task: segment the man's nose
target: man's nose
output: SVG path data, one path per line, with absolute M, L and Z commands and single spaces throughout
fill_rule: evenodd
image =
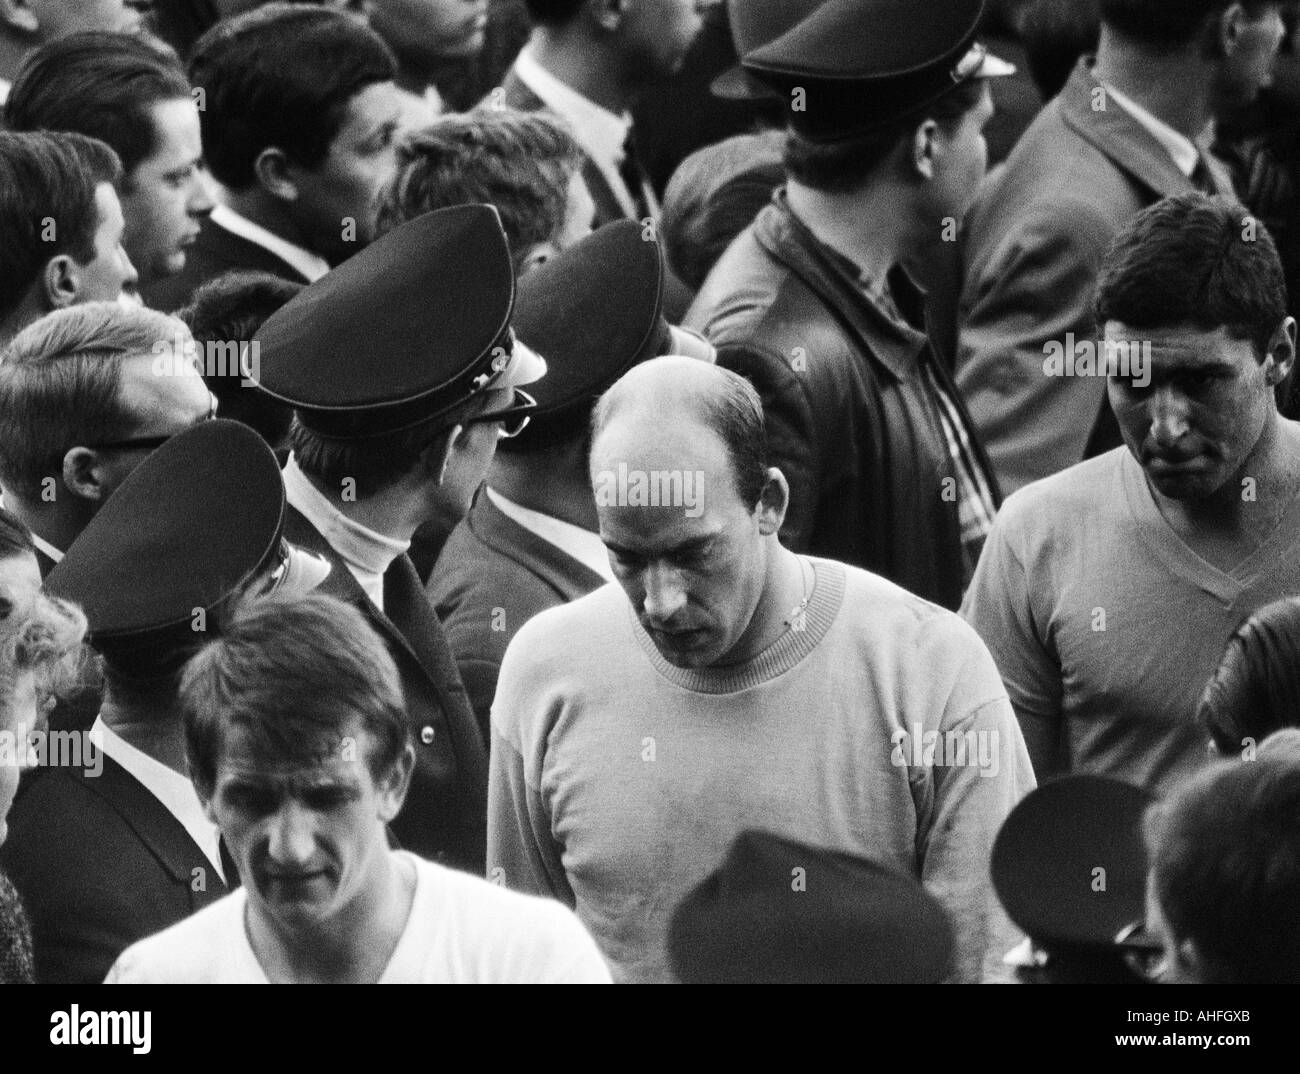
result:
M 1168 386 L 1158 388 L 1153 394 L 1150 402 L 1151 434 L 1158 445 L 1165 447 L 1175 445 L 1188 431 L 1190 426 L 1188 401 L 1181 395 Z
M 310 860 L 314 849 L 314 832 L 310 813 L 293 801 L 284 804 L 271 821 L 268 854 L 273 861 L 281 865 L 301 865 Z
M 645 614 L 654 621 L 664 624 L 686 604 L 686 592 L 679 572 L 665 565 L 653 564 L 646 569 L 644 608 Z
M 191 215 L 200 216 L 207 216 L 215 207 L 215 201 L 211 181 L 204 170 L 198 169 L 195 173 L 188 210 Z

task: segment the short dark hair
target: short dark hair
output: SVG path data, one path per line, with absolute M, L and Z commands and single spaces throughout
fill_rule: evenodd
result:
M 1207 964 L 1209 983 L 1300 983 L 1300 813 L 1300 762 L 1294 752 L 1279 750 L 1252 761 L 1223 763 L 1195 776 L 1149 812 L 1146 824 L 1154 894 L 1176 942 L 1191 940 Z
M 1258 744 L 1275 731 L 1288 727 L 1300 727 L 1300 598 L 1292 597 L 1273 602 L 1251 614 L 1232 636 L 1218 668 L 1206 688 L 1199 703 L 1196 721 L 1210 736 L 1221 755 L 1238 757 L 1249 744 Z
M 1137 328 L 1155 329 L 1187 324 L 1205 332 L 1225 328 L 1234 338 L 1251 340 L 1261 361 L 1287 313 L 1286 281 L 1277 249 L 1267 229 L 1243 205 L 1228 197 L 1189 193 L 1165 199 L 1139 213 L 1114 239 L 1099 274 L 1093 311 L 1099 331 L 1111 320 Z
M 1020 14 L 1019 36 L 1025 50 L 1029 74 L 1045 100 L 1055 97 L 1066 85 L 1081 56 L 1095 51 L 1099 40 L 1101 21 L 1098 0 L 1030 0 Z
M 447 116 L 422 129 L 408 133 L 397 146 L 398 170 L 378 198 L 377 236 L 429 211 L 457 205 L 483 203 L 497 207 L 517 271 L 530 248 L 553 238 L 565 224 L 571 178 L 582 167 L 583 153 L 563 122 L 541 113 L 524 113 L 509 109 L 481 108 L 465 114 Z
M 206 282 L 195 291 L 188 305 L 174 314 L 189 326 L 196 342 L 204 349 L 209 343 L 231 345 L 252 341 L 264 321 L 304 288 L 304 284 L 282 278 L 270 273 L 231 271 Z M 247 384 L 236 363 L 234 368 L 223 362 L 221 371 L 205 364 L 203 372 L 205 382 L 218 399 L 221 416 L 242 422 L 255 430 L 273 447 L 282 443 L 288 435 L 292 419 L 292 408 L 274 399 L 258 386 Z
M 344 480 L 354 481 L 357 498 L 372 496 L 392 486 L 413 469 L 426 450 L 442 450 L 458 418 L 449 416 L 441 418 L 436 422 L 395 433 L 359 440 L 342 440 L 327 438 L 308 428 L 294 415 L 289 436 L 295 459 L 303 472 L 317 478 L 332 488 L 341 488 Z
M 133 169 L 156 150 L 157 133 L 149 111 L 158 102 L 190 97 L 191 88 L 177 57 L 163 45 L 138 35 L 102 32 L 80 32 L 51 42 L 29 56 L 13 86 L 5 108 L 5 121 L 11 129 L 70 131 L 97 138 L 112 147 L 120 159 L 128 182 Z
M 188 67 L 192 84 L 204 94 L 200 118 L 206 159 L 213 176 L 232 190 L 246 190 L 256 182 L 254 164 L 261 151 L 275 145 L 301 167 L 319 169 L 340 129 L 349 101 L 368 86 L 394 80 L 397 65 L 390 49 L 375 33 L 352 16 L 340 11 L 280 2 L 273 3 L 216 25 L 197 42 Z
M 95 237 L 101 222 L 95 197 L 98 186 L 107 183 L 117 186 L 123 173 L 117 155 L 104 143 L 81 135 L 65 133 L 0 131 L 0 323 L 12 314 L 52 257 L 67 253 L 83 264 L 92 261 L 96 255 Z
M 556 26 L 568 24 L 576 18 L 587 0 L 523 0 L 531 21 L 538 24 Z
M 927 119 L 933 119 L 949 132 L 956 128 L 966 114 L 979 105 L 983 97 L 985 79 L 971 79 L 953 88 L 925 109 L 870 133 L 846 140 L 827 144 L 814 142 L 792 130 L 788 131 L 784 157 L 785 170 L 790 177 L 810 188 L 831 193 L 845 193 L 858 188 L 884 164 L 904 140 L 909 139 Z
M 730 370 L 715 366 L 721 377 L 718 390 L 701 396 L 699 422 L 717 433 L 727 449 L 731 462 L 735 488 L 742 502 L 751 509 L 758 504 L 768 480 L 768 451 L 764 410 L 759 394 L 747 379 Z M 613 416 L 615 395 L 612 387 L 596 403 L 591 418 L 588 454 Z
M 1209 19 L 1226 10 L 1235 0 L 1100 0 L 1100 12 L 1103 23 L 1117 30 L 1126 37 L 1160 51 L 1173 50 L 1187 45 L 1199 35 Z M 1242 0 L 1242 6 L 1253 16 L 1263 9 L 1282 6 L 1282 0 Z
M 306 764 L 319 760 L 325 751 L 336 750 L 356 720 L 375 742 L 366 761 L 375 780 L 390 770 L 410 740 L 400 676 L 386 645 L 356 607 L 328 595 L 314 593 L 294 598 L 268 597 L 246 599 L 233 608 L 221 631 L 188 661 L 181 676 L 177 698 L 185 730 L 187 759 L 192 780 L 202 797 L 210 798 L 214 790 L 223 735 L 226 728 L 239 727 L 251 736 L 255 749 L 269 760 Z

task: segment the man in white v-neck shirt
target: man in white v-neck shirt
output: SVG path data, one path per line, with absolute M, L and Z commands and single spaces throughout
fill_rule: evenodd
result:
M 1227 198 L 1188 194 L 1162 201 L 1139 215 L 1121 234 L 1101 270 L 1096 301 L 1109 399 L 1126 445 L 1031 485 L 1007 499 L 995 523 L 961 612 L 990 647 L 1014 705 L 1040 782 L 1065 770 L 1113 776 L 1163 794 L 1207 762 L 1206 732 L 1195 724 L 1197 702 L 1237 625 L 1258 607 L 1300 591 L 1300 426 L 1279 416 L 1273 393 L 1295 362 L 1296 321 L 1286 314 L 1286 292 L 1275 246 L 1262 224 L 1256 233 L 1246 209 Z
M 610 974 L 594 943 L 572 913 L 557 902 L 530 897 L 389 847 L 386 826 L 400 810 L 415 765 L 399 676 L 385 645 L 356 608 L 328 596 L 315 595 L 297 600 L 251 601 L 235 614 L 223 633 L 188 664 L 180 688 L 189 764 L 208 816 L 219 825 L 246 885 L 205 910 L 125 951 L 109 973 L 107 983 L 608 983 Z

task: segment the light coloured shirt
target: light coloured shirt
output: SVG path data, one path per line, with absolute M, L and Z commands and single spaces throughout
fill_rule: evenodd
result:
M 594 163 L 610 187 L 623 212 L 630 218 L 637 219 L 638 211 L 634 194 L 628 188 L 620 171 L 625 158 L 625 147 L 632 123 L 630 114 L 617 115 L 592 101 L 543 68 L 526 46 L 516 59 L 514 69 L 517 76 L 546 105 L 570 124 L 574 138 Z M 658 216 L 658 206 L 651 191 L 643 191 L 654 215 Z
M 330 271 L 330 266 L 324 258 L 275 234 L 238 213 L 227 205 L 218 203 L 210 214 L 212 222 L 232 233 L 268 250 L 302 274 L 310 282 L 316 282 Z
M 393 562 L 409 549 L 410 541 L 391 538 L 349 518 L 306 477 L 291 453 L 283 470 L 283 476 L 287 502 L 302 514 L 338 554 L 376 607 L 383 611 L 384 575 Z
M 5 105 L 12 87 L 12 83 L 4 79 L 0 79 L 0 105 Z
M 1195 142 L 1107 83 L 1102 83 L 1107 93 L 1168 151 L 1175 164 L 1184 175 L 1190 177 L 1197 167 L 1201 154 Z
M 1127 448 L 1120 447 L 1021 489 L 1003 502 L 960 612 L 988 644 L 1015 709 L 1040 779 L 1061 769 L 1116 777 L 1162 796 L 1214 760 L 1206 750 L 1208 734 L 1195 720 L 1199 700 L 1237 627 L 1260 606 L 1300 593 L 1300 497 L 1288 504 L 1285 516 L 1254 550 L 1244 547 L 1241 561 L 1227 571 L 1209 563 L 1189 547 L 1163 516 L 1141 467 Z
M 517 504 L 489 486 L 484 491 L 491 501 L 505 515 L 540 538 L 551 544 L 608 582 L 615 580 L 609 561 L 609 555 L 598 534 L 554 517 Z
M 992 889 L 988 868 L 993 841 L 1009 811 L 1035 785 L 1025 745 L 988 649 L 962 620 L 873 574 L 827 560 L 812 559 L 816 580 L 798 624 L 747 663 L 724 668 L 683 669 L 665 661 L 619 586 L 606 586 L 575 602 L 544 611 L 522 626 L 505 653 L 491 714 L 487 872 L 517 890 L 550 895 L 574 907 L 621 981 L 671 981 L 665 942 L 670 913 L 724 858 L 739 832 L 756 827 L 806 843 L 877 860 L 919 878 L 953 915 L 958 980 L 1004 979 L 1003 954 L 1020 939 Z M 969 744 L 961 759 L 924 747 L 941 739 Z
M 557 902 L 519 894 L 475 876 L 440 866 L 404 851 L 392 852 L 416 873 L 416 886 L 405 928 L 377 983 L 610 983 L 610 973 L 593 941 L 572 913 Z M 249 940 L 247 927 L 248 891 L 242 887 L 173 926 L 126 949 L 109 972 L 105 984 L 227 983 L 266 984 L 268 977 Z
M 207 817 L 191 780 L 138 749 L 115 732 L 98 717 L 89 732 L 93 743 L 131 775 L 163 805 L 181 824 L 224 882 L 225 878 L 219 848 L 219 829 Z

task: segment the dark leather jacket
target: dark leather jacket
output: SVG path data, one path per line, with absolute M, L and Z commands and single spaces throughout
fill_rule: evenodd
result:
M 791 485 L 791 503 L 780 536 L 793 549 L 863 567 L 947 608 L 958 608 L 962 593 L 963 571 L 955 475 L 935 399 L 922 367 L 929 362 L 961 412 L 973 439 L 973 428 L 943 363 L 936 361 L 925 334 L 898 324 L 866 297 L 852 263 L 822 243 L 793 216 L 781 190 L 715 266 L 687 317 L 686 325 L 704 332 L 719 350 L 719 364 L 749 378 L 761 394 L 766 412 L 770 464 L 780 468 Z M 900 271 L 890 276 L 896 302 L 915 323 L 924 323 L 920 295 Z M 974 450 L 993 484 L 987 461 L 977 443 Z

